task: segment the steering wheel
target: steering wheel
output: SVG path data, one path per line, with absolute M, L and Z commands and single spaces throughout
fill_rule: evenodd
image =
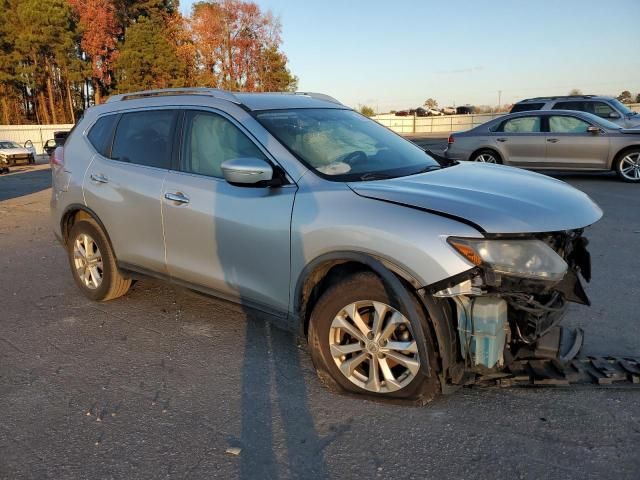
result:
M 346 163 L 353 166 L 362 160 L 366 161 L 368 158 L 365 152 L 361 151 L 357 150 L 359 151 L 354 151 L 348 154 L 345 158 L 341 160 L 344 163 Z

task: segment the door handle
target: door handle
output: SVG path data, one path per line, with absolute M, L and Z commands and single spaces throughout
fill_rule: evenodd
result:
M 550 143 L 557 143 L 558 141 L 558 139 L 556 138 L 548 138 L 546 141 Z
M 189 199 L 189 198 L 180 192 L 175 192 L 177 193 L 165 193 L 164 197 L 168 200 L 174 202 L 181 204 L 188 204 L 190 200 Z
M 505 142 L 508 140 L 505 138 L 497 138 L 496 140 L 499 142 Z
M 102 174 L 91 174 L 90 177 L 91 180 L 96 183 L 108 183 L 108 181 L 107 177 Z

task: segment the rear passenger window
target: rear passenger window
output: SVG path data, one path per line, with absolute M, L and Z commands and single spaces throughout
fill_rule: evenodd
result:
M 566 101 L 564 102 L 557 102 L 553 107 L 553 109 L 569 110 L 582 111 L 588 111 L 584 101 Z
M 544 105 L 544 103 L 520 103 L 513 105 L 513 106 L 510 111 L 510 113 L 514 113 L 526 111 L 540 110 Z
M 540 117 L 521 117 L 508 120 L 503 123 L 498 130 L 499 132 L 512 133 L 540 133 Z
M 170 110 L 149 110 L 147 111 L 127 113 L 123 114 L 117 126 L 111 153 L 111 159 L 142 165 L 166 169 L 170 168 L 172 141 L 178 111 Z
M 210 112 L 194 111 L 186 111 L 185 126 L 181 158 L 181 171 L 214 177 L 223 178 L 221 165 L 224 161 L 237 158 L 250 157 L 266 159 L 263 153 L 241 130 L 228 120 L 221 116 Z
M 104 156 L 108 156 L 108 149 L 114 125 L 118 115 L 109 115 L 99 118 L 91 128 L 87 136 L 88 140 L 93 146 L 97 152 Z

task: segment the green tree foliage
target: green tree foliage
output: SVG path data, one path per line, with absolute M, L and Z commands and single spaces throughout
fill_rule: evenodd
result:
M 280 91 L 295 90 L 298 80 L 288 69 L 286 56 L 280 49 L 280 23 L 269 12 L 263 13 L 254 2 L 242 0 L 210 0 L 195 5 L 191 18 L 183 18 L 178 11 L 178 0 L 0 0 L 0 123 L 74 123 L 81 111 L 113 93 L 144 89 L 185 86 L 213 86 L 249 91 Z
M 181 87 L 185 86 L 184 67 L 181 63 L 175 48 L 164 35 L 164 28 L 161 20 L 144 17 L 139 17 L 135 23 L 128 27 L 125 40 L 116 63 L 117 90 L 123 92 L 155 88 Z
M 375 115 L 375 111 L 374 110 L 372 107 L 366 105 L 362 105 L 359 109 L 359 112 L 363 115 L 369 117 L 371 117 Z
M 582 91 L 580 89 L 574 88 L 569 91 L 569 95 L 582 95 Z

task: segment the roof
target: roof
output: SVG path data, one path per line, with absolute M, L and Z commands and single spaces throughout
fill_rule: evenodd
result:
M 111 103 L 130 100 L 135 100 L 168 96 L 188 96 L 199 95 L 208 96 L 240 105 L 250 110 L 260 110 L 302 108 L 346 108 L 338 100 L 325 94 L 308 92 L 239 93 L 211 88 L 180 88 L 140 91 L 116 95 L 109 98 L 107 103 Z
M 536 97 L 532 98 L 524 99 L 516 103 L 532 102 L 539 101 L 546 101 L 570 99 L 587 99 L 600 98 L 604 98 L 608 99 L 613 97 L 595 95 L 567 95 L 563 96 L 556 96 Z
M 296 108 L 346 108 L 339 101 L 327 95 L 315 93 L 297 92 L 293 93 L 238 93 L 234 96 L 239 99 L 242 104 L 251 110 L 289 109 Z

